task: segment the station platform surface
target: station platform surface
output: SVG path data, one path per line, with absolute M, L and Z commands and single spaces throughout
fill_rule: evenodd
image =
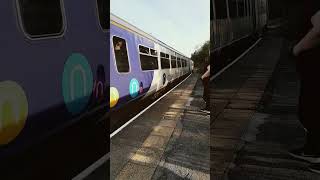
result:
M 210 131 L 210 115 L 209 115 L 198 110 L 205 104 L 202 98 L 202 87 L 198 74 L 192 74 L 188 79 L 136 119 L 116 135 L 111 138 L 110 165 L 110 179 L 135 179 L 139 180 L 146 179 L 210 179 L 210 147 L 209 143 Z
M 213 89 L 211 100 L 213 108 L 213 112 L 211 118 L 211 146 L 211 179 L 216 180 L 224 179 L 235 180 L 267 180 L 271 179 L 284 180 L 291 180 L 320 179 L 320 175 L 311 172 L 307 169 L 310 164 L 300 160 L 295 159 L 288 154 L 288 150 L 300 147 L 304 144 L 304 131 L 297 117 L 297 111 L 299 88 L 299 82 L 294 62 L 288 58 L 287 51 L 287 41 L 279 37 L 267 36 L 249 53 L 213 81 L 211 85 Z

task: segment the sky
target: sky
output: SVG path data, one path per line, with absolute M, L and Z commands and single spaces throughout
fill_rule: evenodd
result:
M 210 0 L 110 0 L 110 6 L 111 12 L 147 33 L 148 33 L 189 57 L 196 49 L 200 48 L 202 44 L 210 39 Z

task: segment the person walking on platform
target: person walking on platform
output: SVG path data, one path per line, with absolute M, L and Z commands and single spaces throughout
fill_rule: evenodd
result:
M 299 109 L 299 119 L 301 123 L 304 127 L 306 132 L 306 141 L 305 145 L 301 148 L 290 151 L 289 154 L 297 158 L 311 162 L 309 169 L 314 172 L 320 173 L 320 127 L 319 110 L 318 106 L 320 102 L 320 84 L 318 80 L 319 76 L 318 72 L 320 68 L 320 12 L 318 8 L 317 11 L 314 15 L 314 11 L 309 17 L 308 15 L 309 23 L 306 27 L 305 36 L 296 44 L 292 50 L 292 53 L 297 61 L 297 69 L 299 73 L 300 77 L 300 86 Z M 307 12 L 311 13 L 310 11 Z
M 201 109 L 201 111 L 206 113 L 210 113 L 210 96 L 209 91 L 210 91 L 209 87 L 210 75 L 210 63 L 208 66 L 207 63 L 208 65 L 207 61 L 209 60 L 205 59 L 206 63 L 204 64 L 206 64 L 205 68 L 206 66 L 205 72 L 201 77 L 201 78 L 203 85 L 204 89 L 203 90 L 203 98 L 205 102 L 205 108 Z

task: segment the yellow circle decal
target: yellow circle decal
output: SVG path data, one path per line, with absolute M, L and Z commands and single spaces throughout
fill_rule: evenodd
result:
M 110 90 L 110 107 L 113 108 L 118 102 L 119 98 L 119 94 L 118 90 L 114 87 L 111 87 Z
M 27 98 L 21 86 L 16 83 L 12 81 L 5 81 L 0 83 L 0 145 L 4 145 L 7 144 L 16 138 L 23 128 L 28 114 L 28 105 Z

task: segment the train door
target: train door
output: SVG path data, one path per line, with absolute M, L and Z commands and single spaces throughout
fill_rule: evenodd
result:
M 168 83 L 171 83 L 174 77 L 173 74 L 174 76 L 173 72 L 172 63 L 172 56 L 173 52 L 171 51 L 170 50 L 168 56 L 169 54 L 169 65 L 170 67 L 168 71 L 167 79 Z
M 182 75 L 182 71 L 181 62 L 181 57 L 179 56 L 178 55 L 177 62 L 178 76 L 179 77 L 183 76 Z
M 161 70 L 162 72 L 161 68 L 160 59 L 160 55 L 159 55 L 163 50 L 159 44 L 155 43 L 154 47 L 157 52 L 159 52 L 156 54 L 158 54 L 157 58 L 158 68 L 157 70 L 154 70 L 154 81 L 156 82 L 154 82 L 156 85 L 156 91 L 157 91 L 162 88 L 160 87 L 162 86 L 160 82 L 161 80 Z
M 158 83 L 158 89 L 161 89 L 168 85 L 168 79 L 170 75 L 170 55 L 169 51 L 165 48 L 161 46 L 159 48 L 160 52 L 158 53 L 160 54 L 159 58 L 159 62 L 160 66 L 159 74 L 160 77 Z
M 176 53 L 173 53 L 173 55 L 171 55 L 171 73 L 172 81 L 176 79 L 177 77 L 177 65 L 176 61 L 177 57 L 176 59 Z

